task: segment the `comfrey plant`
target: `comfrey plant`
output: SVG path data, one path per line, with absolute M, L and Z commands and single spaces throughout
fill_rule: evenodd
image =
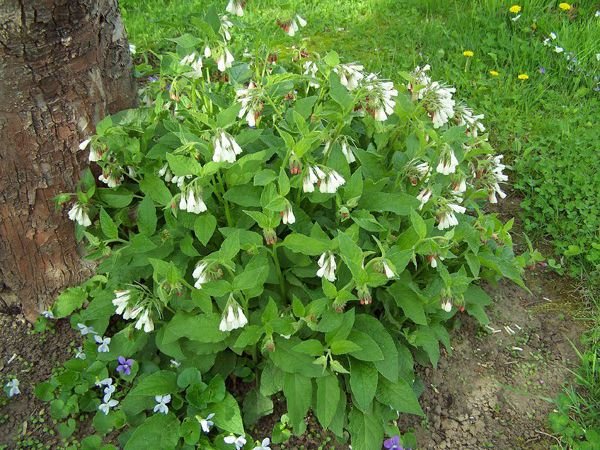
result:
M 38 388 L 38 396 L 51 401 L 54 418 L 64 420 L 80 412 L 92 413 L 97 435 L 121 430 L 120 443 L 126 448 L 269 448 L 272 438 L 247 436 L 246 428 L 273 411 L 273 396 L 282 392 L 290 424 L 297 435 L 305 432 L 305 417 L 311 409 L 322 426 L 343 439 L 350 435 L 353 450 L 372 450 L 386 442 L 387 448 L 402 448 L 395 422 L 399 413 L 422 414 L 416 395 L 413 360 L 438 364 L 440 343 L 451 350 L 445 322 L 463 312 L 487 324 L 484 308 L 491 301 L 476 282 L 507 277 L 520 284 L 520 274 L 511 249 L 510 227 L 482 208 L 502 196 L 503 164 L 487 142 L 480 116 L 453 98 L 455 90 L 429 78 L 426 67 L 406 75 L 408 86 L 396 85 L 354 63 L 342 63 L 334 52 L 322 58 L 307 53 L 274 63 L 268 53 L 242 56 L 232 26 L 211 10 L 201 37 L 185 36 L 178 38 L 176 52 L 162 55 L 159 78 L 144 87 L 145 106 L 103 119 L 87 146 L 102 173 L 98 184 L 90 170 L 84 174 L 69 215 L 76 223 L 76 236 L 88 246 L 89 258 L 98 260 L 98 274 L 83 285 L 62 293 L 52 311 L 56 318 L 69 316 L 83 335 L 83 346 L 55 377 Z M 231 1 L 229 7 L 239 16 L 241 2 Z M 230 68 L 220 58 L 231 51 Z

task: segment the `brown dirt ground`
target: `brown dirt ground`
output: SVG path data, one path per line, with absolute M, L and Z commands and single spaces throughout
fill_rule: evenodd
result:
M 34 394 L 35 386 L 49 377 L 53 369 L 72 355 L 74 342 L 76 335 L 71 329 L 68 321 L 57 321 L 54 331 L 43 334 L 34 333 L 32 327 L 21 314 L 13 315 L 0 314 L 0 382 L 3 387 L 13 377 L 19 379 L 21 394 L 8 400 L 4 392 L 0 393 L 0 449 L 10 449 L 33 448 L 53 449 L 60 448 L 61 440 L 54 431 L 48 409 L 48 404 L 37 399 Z
M 495 301 L 488 312 L 494 332 L 482 329 L 467 315 L 460 316 L 452 333 L 453 352 L 449 355 L 444 354 L 437 369 L 421 368 L 420 375 L 425 387 L 421 402 L 427 418 L 401 417 L 399 424 L 402 431 L 415 430 L 420 449 L 487 449 L 510 450 L 517 449 L 546 450 L 556 442 L 546 427 L 547 413 L 553 409 L 550 400 L 560 391 L 562 385 L 571 378 L 569 369 L 576 366 L 576 354 L 571 344 L 578 344 L 586 324 L 575 318 L 583 303 L 572 282 L 539 267 L 527 273 L 526 280 L 531 294 L 507 282 L 486 289 Z M 65 321 L 57 321 L 55 333 L 42 335 L 32 333 L 31 328 L 20 315 L 0 315 L 0 381 L 3 385 L 14 375 L 20 380 L 22 394 L 10 400 L 0 393 L 0 449 L 35 448 L 58 449 L 63 445 L 52 429 L 46 405 L 36 399 L 33 394 L 35 385 L 49 376 L 52 370 L 71 355 L 76 336 Z M 345 445 L 334 445 L 309 416 L 307 434 L 273 449 L 343 449 Z M 284 408 L 277 403 L 275 414 L 259 423 L 257 436 L 268 435 Z M 518 200 L 508 200 L 507 210 L 518 207 Z

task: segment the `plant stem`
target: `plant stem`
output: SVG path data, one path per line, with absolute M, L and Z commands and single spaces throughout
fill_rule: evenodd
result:
M 271 252 L 272 258 L 276 267 L 279 280 L 280 289 L 282 297 L 282 300 L 285 300 L 287 296 L 286 291 L 285 285 L 285 281 L 281 269 L 277 253 L 278 245 L 274 244 Z
M 221 191 L 221 198 L 222 198 L 225 209 L 225 214 L 228 227 L 233 227 L 234 224 L 232 219 L 231 214 L 229 203 L 224 196 L 225 194 L 224 182 L 223 181 L 220 170 L 217 173 L 217 175 L 218 185 Z

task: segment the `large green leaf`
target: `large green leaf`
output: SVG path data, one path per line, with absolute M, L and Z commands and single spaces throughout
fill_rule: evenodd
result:
M 145 419 L 139 427 L 135 429 L 125 446 L 123 450 L 146 450 L 151 448 L 154 450 L 171 450 L 177 447 L 179 439 L 179 430 L 180 424 L 175 415 L 171 414 L 155 414 Z
M 415 323 L 421 325 L 427 325 L 427 319 L 425 313 L 424 304 L 419 295 L 408 286 L 400 281 L 398 281 L 388 288 L 388 292 L 392 295 L 397 305 L 404 311 L 405 315 Z
M 373 193 L 363 193 L 358 205 L 358 207 L 369 211 L 386 212 L 391 212 L 396 214 L 405 216 L 409 215 L 412 209 L 416 209 L 419 205 L 419 201 L 414 196 L 403 193 L 387 193 L 383 192 Z
M 154 175 L 150 174 L 146 174 L 140 182 L 140 189 L 153 200 L 160 205 L 165 206 L 169 204 L 171 200 L 172 196 L 170 191 L 166 185 L 163 180 Z
M 357 330 L 353 330 L 348 337 L 348 340 L 358 345 L 362 349 L 358 351 L 354 351 L 349 354 L 355 358 L 364 361 L 376 361 L 383 360 L 384 356 L 380 348 L 375 340 L 367 334 Z
M 373 364 L 363 362 L 356 360 L 351 361 L 350 378 L 350 385 L 356 407 L 367 413 L 372 407 L 372 402 L 376 394 L 378 381 L 378 372 Z
M 337 376 L 330 374 L 331 375 L 316 379 L 317 388 L 316 405 L 315 413 L 322 427 L 328 428 L 332 420 L 335 415 L 341 394 L 338 382 Z
M 304 254 L 304 255 L 315 256 L 319 255 L 330 249 L 330 243 L 325 241 L 324 241 L 297 233 L 292 233 L 286 237 L 282 244 L 282 245 L 294 252 Z
M 198 240 L 205 246 L 207 245 L 213 235 L 217 225 L 217 220 L 212 214 L 206 213 L 198 216 L 194 223 L 194 233 Z
M 54 314 L 56 318 L 63 318 L 69 316 L 76 310 L 80 308 L 87 299 L 87 294 L 84 288 L 78 287 L 71 288 L 68 288 L 59 295 L 53 308 Z
M 155 372 L 140 379 L 137 385 L 129 392 L 128 396 L 149 396 L 171 394 L 178 391 L 177 382 L 177 377 L 175 373 L 176 372 L 163 370 L 161 371 Z
M 156 209 L 153 200 L 149 196 L 145 196 L 138 206 L 137 212 L 137 216 L 138 228 L 140 232 L 146 235 L 151 236 L 156 231 L 157 223 L 157 218 Z
M 296 433 L 301 434 L 304 428 L 304 419 L 312 401 L 312 379 L 296 373 L 286 373 L 284 378 L 283 391 L 286 398 L 288 414 L 291 423 Z
M 102 231 L 107 238 L 112 239 L 116 239 L 118 236 L 118 230 L 117 226 L 108 213 L 101 207 L 100 214 L 100 223 Z
M 398 351 L 396 346 L 394 340 L 385 328 L 381 322 L 371 315 L 363 314 L 357 314 L 354 325 L 355 329 L 364 332 L 373 338 L 380 348 L 384 355 L 384 360 L 374 361 L 375 368 L 385 377 L 391 381 L 396 381 L 399 373 L 398 356 Z
M 244 398 L 243 409 L 243 414 L 245 425 L 253 425 L 262 417 L 271 414 L 273 411 L 273 403 L 271 399 L 263 395 L 256 389 L 252 389 Z
M 393 383 L 382 377 L 380 377 L 376 395 L 378 401 L 402 413 L 407 413 L 424 416 L 424 414 L 419 403 L 416 395 L 413 390 L 405 380 L 400 378 L 394 383 Z
M 349 414 L 349 431 L 351 436 L 352 450 L 371 450 L 378 449 L 383 441 L 384 435 L 383 426 L 380 419 L 376 414 L 371 413 L 364 413 L 354 407 Z
M 243 435 L 245 434 L 242 420 L 238 403 L 231 394 L 227 393 L 222 401 L 209 405 L 209 410 L 215 414 L 214 418 L 212 419 L 217 427 L 229 433 L 233 433 L 237 435 Z
M 180 311 L 176 313 L 165 327 L 163 343 L 167 344 L 173 342 L 183 337 L 202 343 L 214 343 L 223 341 L 228 336 L 219 330 L 220 315 L 216 314 L 193 314 Z

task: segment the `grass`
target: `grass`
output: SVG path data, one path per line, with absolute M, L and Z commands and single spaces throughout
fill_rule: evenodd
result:
M 492 143 L 513 165 L 512 183 L 522 197 L 523 222 L 528 233 L 537 239 L 551 242 L 562 263 L 570 268 L 571 273 L 586 275 L 588 280 L 600 279 L 600 206 L 597 200 L 600 192 L 600 144 L 597 115 L 600 110 L 600 17 L 595 17 L 597 4 L 587 1 L 565 13 L 558 8 L 558 0 L 512 0 L 522 7 L 520 19 L 510 12 L 511 1 L 491 0 L 249 0 L 241 33 L 258 36 L 275 50 L 294 44 L 322 54 L 334 49 L 347 60 L 361 62 L 369 69 L 402 83 L 402 72 L 411 71 L 416 65 L 431 64 L 433 77 L 455 85 L 459 95 L 480 113 L 485 113 Z M 209 3 L 224 9 L 226 1 L 210 2 L 203 0 L 121 0 L 123 15 L 130 38 L 142 56 L 173 47 L 170 38 L 196 30 L 195 20 L 203 15 Z M 596 309 L 594 325 L 586 337 L 587 350 L 580 354 L 581 366 L 576 375 L 576 385 L 567 388 L 557 403 L 558 414 L 552 416 L 552 425 L 568 447 L 585 448 L 582 431 L 600 428 L 600 317 Z M 275 19 L 288 19 L 297 11 L 310 22 L 297 38 L 289 38 L 275 25 Z M 547 47 L 543 39 L 553 33 L 558 37 Z M 471 59 L 462 55 L 465 49 L 473 52 Z M 519 80 L 518 74 L 528 74 L 528 80 Z M 564 50 L 557 54 L 556 46 Z
M 582 352 L 576 350 L 581 365 L 573 374 L 575 382 L 571 385 L 566 386 L 563 392 L 555 399 L 555 410 L 550 416 L 549 420 L 551 428 L 560 437 L 560 449 L 595 449 L 600 441 L 600 306 L 597 298 L 593 297 L 591 302 L 592 306 L 589 319 L 594 324 L 582 339 L 586 349 Z

